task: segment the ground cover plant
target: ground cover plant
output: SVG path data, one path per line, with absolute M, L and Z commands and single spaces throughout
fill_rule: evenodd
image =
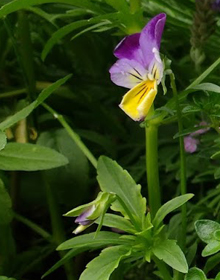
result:
M 85 280 L 134 280 L 138 279 L 191 280 L 220 279 L 220 139 L 220 50 L 220 1 L 215 0 L 6 0 L 0 0 L 0 205 L 0 280 L 50 279 Z

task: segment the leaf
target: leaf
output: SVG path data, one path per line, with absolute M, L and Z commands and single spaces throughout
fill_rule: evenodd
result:
M 5 276 L 0 276 L 0 280 L 17 280 L 14 278 L 9 278 Z
M 3 224 L 9 224 L 11 221 L 13 216 L 12 211 L 12 206 L 11 199 L 7 191 L 6 190 L 2 180 L 0 178 L 0 225 Z
M 220 280 L 220 271 L 216 276 L 215 280 Z
M 42 275 L 41 279 L 42 279 L 53 272 L 54 271 L 64 264 L 69 260 L 75 256 L 85 251 L 87 249 L 85 248 L 82 248 L 78 249 L 73 249 L 69 251 L 56 263 L 46 272 Z
M 218 66 L 220 62 L 220 58 L 219 58 L 207 69 L 194 81 L 186 88 L 186 90 L 190 89 L 200 84 L 214 69 Z
M 173 138 L 174 139 L 178 138 L 179 137 L 184 136 L 197 131 L 201 129 L 206 129 L 210 127 L 208 126 L 194 126 L 192 127 L 191 127 L 187 129 L 184 129 L 180 134 L 179 132 L 174 135 Z
M 183 273 L 187 273 L 188 271 L 188 265 L 186 261 L 185 257 L 179 246 L 177 245 L 175 240 L 165 240 L 155 245 L 152 250 L 156 257 L 162 260 L 174 269 L 179 271 Z
M 6 170 L 10 171 L 14 170 L 25 171 L 32 171 L 43 170 L 57 167 L 68 164 L 67 158 L 62 155 L 54 150 L 39 145 L 18 143 L 9 143 L 4 149 L 0 151 L 0 170 Z
M 193 268 L 191 268 L 185 278 L 185 280 L 207 280 L 206 276 L 202 270 L 195 267 Z
M 195 222 L 195 228 L 198 235 L 200 239 L 206 243 L 208 243 L 215 240 L 214 233 L 216 230 L 220 229 L 220 224 L 211 220 L 207 220 L 203 219 L 205 220 L 199 220 Z
M 0 129 L 0 150 L 4 149 L 4 147 L 5 147 L 7 143 L 7 139 L 6 134 L 2 131 Z
M 24 108 L 13 115 L 9 117 L 4 121 L 1 123 L 0 124 L 0 130 L 4 130 L 10 127 L 19 121 L 25 118 L 37 107 L 47 98 L 58 88 L 68 80 L 72 75 L 68 75 L 65 77 L 60 79 L 51 85 L 46 88 L 41 92 L 36 100 Z
M 97 171 L 98 175 L 97 179 L 100 185 L 100 187 L 103 191 L 115 193 L 118 197 L 123 203 L 126 209 L 126 211 L 119 202 L 118 199 L 112 204 L 112 210 L 121 212 L 124 216 L 128 216 L 128 210 L 130 214 L 129 218 L 133 218 L 135 220 L 141 225 L 145 215 L 146 211 L 146 200 L 142 196 L 140 191 L 142 186 L 136 184 L 132 177 L 130 176 L 128 172 L 124 170 L 114 161 L 106 157 L 101 156 L 98 161 Z
M 105 226 L 117 229 L 130 233 L 135 233 L 136 231 L 132 224 L 129 221 L 122 217 L 117 215 L 107 213 L 104 217 L 103 224 Z M 99 225 L 100 220 L 100 219 L 101 218 L 97 219 L 95 223 L 98 223 Z
M 115 244 L 128 244 L 128 241 L 122 238 L 119 237 L 122 236 L 116 233 L 102 231 L 96 236 L 94 235 L 97 233 L 92 233 L 86 234 L 72 238 L 64 242 L 58 246 L 57 250 L 63 250 L 72 249 L 85 248 L 85 250 L 103 247 L 104 246 Z
M 41 55 L 43 62 L 50 51 L 57 42 L 68 34 L 79 28 L 96 23 L 97 23 L 104 19 L 108 19 L 108 20 L 117 18 L 117 14 L 115 13 L 110 13 L 112 14 L 107 14 L 91 18 L 87 20 L 81 20 L 74 22 L 71 23 L 62 27 L 55 32 L 53 34 L 51 38 L 47 41 L 46 45 L 45 45 Z
M 217 254 L 210 257 L 208 259 L 206 263 L 204 268 L 204 272 L 207 274 L 208 273 L 216 266 L 220 263 L 220 253 L 217 253 Z
M 220 151 L 216 152 L 209 158 L 214 159 L 219 159 L 220 157 Z M 218 168 L 216 171 L 216 175 L 214 176 L 218 176 Z
M 14 0 L 5 5 L 1 7 L 0 12 L 0 18 L 9 14 L 13 12 L 15 12 L 19 10 L 28 8 L 32 6 L 37 5 L 48 3 L 54 3 L 54 0 Z M 91 4 L 92 3 L 88 0 L 57 0 L 56 3 L 60 3 L 67 4 L 74 6 L 81 7 L 92 10 L 92 11 L 101 12 L 103 11 L 99 9 L 97 5 Z
M 213 92 L 220 93 L 220 87 L 218 85 L 211 83 L 203 83 L 192 87 L 191 89 L 196 90 L 210 91 Z
M 202 252 L 202 256 L 205 257 L 212 255 L 220 251 L 220 241 L 214 240 L 210 242 L 206 245 L 206 246 Z
M 166 216 L 167 215 L 171 212 L 173 211 L 185 203 L 195 195 L 193 194 L 186 194 L 175 198 L 169 201 L 159 208 L 152 223 L 153 223 L 154 227 L 157 228 Z
M 111 274 L 118 266 L 121 260 L 126 257 L 130 255 L 130 249 L 125 247 L 126 246 L 114 246 L 116 247 L 111 247 L 103 250 L 99 256 L 94 259 L 89 263 L 84 271 L 81 275 L 79 279 L 80 280 L 108 280 Z

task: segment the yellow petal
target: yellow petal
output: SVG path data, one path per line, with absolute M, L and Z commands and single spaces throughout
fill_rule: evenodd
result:
M 125 94 L 119 106 L 126 114 L 134 120 L 137 121 L 143 120 L 146 116 L 154 100 L 157 93 L 157 85 L 156 80 L 147 80 L 142 82 L 133 88 Z

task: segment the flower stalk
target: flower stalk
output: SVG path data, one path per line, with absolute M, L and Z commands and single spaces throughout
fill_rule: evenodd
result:
M 150 209 L 150 211 L 152 219 L 153 219 L 158 209 L 160 208 L 161 204 L 161 195 L 159 181 L 158 159 L 158 126 L 153 123 L 147 121 L 146 126 L 146 167 L 147 175 L 148 197 L 148 201 Z M 148 115 L 149 116 L 154 114 L 154 110 L 153 106 L 152 106 Z
M 181 136 L 182 131 L 183 133 L 182 117 L 181 110 L 179 105 L 179 101 L 176 87 L 175 78 L 174 74 L 172 72 L 170 75 L 171 86 L 176 103 L 177 116 L 178 126 L 180 137 L 179 137 L 180 157 L 180 187 L 181 195 L 187 194 L 186 193 L 187 189 L 186 184 L 186 161 L 185 157 L 184 140 L 183 136 Z M 184 204 L 181 208 L 182 223 L 182 227 L 180 239 L 180 245 L 184 253 L 185 250 L 186 238 L 187 215 L 187 211 L 186 204 Z

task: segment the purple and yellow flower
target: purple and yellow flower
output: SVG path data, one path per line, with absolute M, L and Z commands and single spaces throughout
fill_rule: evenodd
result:
M 124 95 L 119 107 L 131 118 L 136 121 L 140 121 L 144 119 L 148 113 L 155 98 L 157 93 L 157 87 L 163 76 L 164 67 L 159 52 L 161 39 L 166 19 L 166 14 L 162 13 L 150 20 L 140 33 L 133 34 L 124 38 L 116 47 L 113 54 L 118 58 L 117 62 L 110 68 L 111 80 L 117 85 L 131 89 Z

